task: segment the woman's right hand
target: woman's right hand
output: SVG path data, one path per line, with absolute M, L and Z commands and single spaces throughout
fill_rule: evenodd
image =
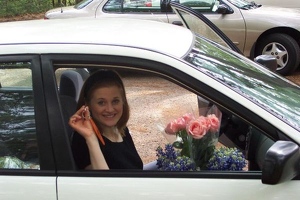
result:
M 69 125 L 77 132 L 85 138 L 89 151 L 91 164 L 85 169 L 109 169 L 100 147 L 99 144 L 97 137 L 93 129 L 91 122 L 91 118 L 89 110 L 87 106 L 83 106 L 70 118 L 69 123 Z
M 91 117 L 90 118 L 90 113 L 88 107 L 89 106 L 83 106 L 72 116 L 71 117 L 69 121 L 69 124 L 72 128 L 86 139 L 92 136 L 95 136 L 95 134 L 90 121 Z

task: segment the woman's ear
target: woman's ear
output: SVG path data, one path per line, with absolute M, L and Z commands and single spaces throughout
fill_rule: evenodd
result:
M 84 100 L 84 105 L 87 106 L 88 106 L 88 103 L 85 97 Z

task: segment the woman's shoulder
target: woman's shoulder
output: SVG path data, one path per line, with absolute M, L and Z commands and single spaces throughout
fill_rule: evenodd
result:
M 127 126 L 124 130 L 124 135 L 123 139 L 128 141 L 132 141 L 132 139 L 130 131 Z
M 124 131 L 124 135 L 127 136 L 131 137 L 131 135 L 128 127 L 125 127 Z

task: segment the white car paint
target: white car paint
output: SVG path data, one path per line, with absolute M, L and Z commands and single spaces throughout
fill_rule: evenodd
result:
M 38 20 L 28 23 L 25 21 L 2 24 L 2 29 L 1 34 L 6 37 L 0 37 L 0 44 L 17 44 L 28 43 L 32 44 L 45 43 L 62 43 L 71 44 L 75 43 L 100 44 L 115 44 L 125 46 L 133 46 L 139 48 L 146 48 L 155 50 L 159 49 L 161 51 L 181 58 L 189 49 L 192 43 L 193 35 L 190 31 L 185 29 L 185 28 L 163 23 L 156 23 L 152 21 L 147 21 L 149 26 L 150 27 L 142 26 L 143 20 L 123 19 L 107 19 L 109 20 L 101 19 L 88 19 L 76 20 L 69 19 L 70 24 L 65 20 L 59 19 L 54 22 L 50 20 Z M 148 36 L 150 32 L 155 32 L 160 34 L 160 36 L 149 40 Z M 173 48 L 174 42 L 179 37 L 183 38 L 175 44 L 182 48 Z M 20 37 L 19 32 L 22 31 L 22 35 L 27 37 Z M 26 29 L 19 28 L 24 26 L 29 27 Z M 98 33 L 99 37 L 94 37 L 96 32 Z M 53 26 L 56 26 L 55 31 L 53 31 Z M 69 37 L 63 37 L 66 33 Z M 166 37 L 170 38 L 167 40 L 164 38 Z M 120 34 L 120 30 L 122 30 L 122 34 Z M 48 34 L 48 38 L 44 36 Z M 77 23 L 73 24 L 75 20 Z
M 170 199 L 174 200 L 191 199 L 211 199 L 250 200 L 267 200 L 285 199 L 288 193 L 291 200 L 296 200 L 299 196 L 292 191 L 297 191 L 300 186 L 300 183 L 294 183 L 298 181 L 292 181 L 286 184 L 281 184 L 273 186 L 269 185 L 261 185 L 260 180 L 246 180 L 234 179 L 230 180 L 222 179 L 206 179 L 192 178 L 188 179 L 156 178 L 117 178 L 113 179 L 109 178 L 80 178 L 60 177 L 58 180 L 58 184 L 60 188 L 58 199 L 63 200 L 73 199 L 71 200 L 80 200 L 84 199 L 89 200 L 100 198 L 104 200 L 119 199 L 136 199 L 151 200 L 155 199 L 160 200 Z
M 7 200 L 14 200 L 18 199 L 27 200 L 39 199 L 48 200 L 56 200 L 56 177 L 54 176 L 27 176 L 6 176 L 0 175 L 0 199 Z

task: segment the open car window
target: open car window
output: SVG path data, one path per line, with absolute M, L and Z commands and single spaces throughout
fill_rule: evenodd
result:
M 212 172 L 220 170 L 224 172 L 237 171 L 243 172 L 252 171 L 261 171 L 264 155 L 269 148 L 274 144 L 274 141 L 259 130 L 231 112 L 213 104 L 209 100 L 202 96 L 194 93 L 175 83 L 161 76 L 146 72 L 120 70 L 116 68 L 123 79 L 131 112 L 128 128 L 136 146 L 138 152 L 143 162 L 145 171 L 199 171 L 208 170 Z M 100 67 L 95 68 L 95 64 L 90 68 L 80 68 L 76 65 L 72 68 L 60 68 L 56 70 L 57 83 L 60 96 L 68 96 L 74 100 L 65 102 L 61 99 L 63 109 L 71 109 L 70 115 L 76 111 L 76 103 L 80 87 L 76 89 L 76 86 L 82 86 L 83 82 L 92 72 Z M 188 121 L 182 130 L 176 129 L 178 131 L 170 132 L 166 131 L 171 123 L 176 123 L 188 115 L 196 121 L 204 117 L 214 115 L 219 123 L 217 128 L 213 130 L 206 129 L 204 138 L 194 137 L 187 132 Z M 65 80 L 69 73 L 81 78 L 80 82 L 75 83 L 74 91 L 64 89 L 67 86 Z M 73 131 L 66 125 L 69 135 L 69 139 L 72 140 Z M 191 164 L 195 160 L 195 165 Z M 205 160 L 202 156 L 206 156 Z

